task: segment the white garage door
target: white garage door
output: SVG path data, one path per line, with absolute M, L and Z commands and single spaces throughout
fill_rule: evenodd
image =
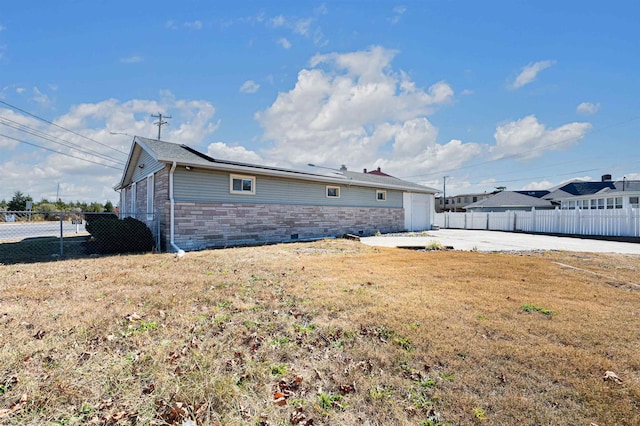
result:
M 431 226 L 431 216 L 430 212 L 432 207 L 430 204 L 430 194 L 403 193 L 403 205 L 405 213 L 405 228 L 410 231 L 428 230 Z

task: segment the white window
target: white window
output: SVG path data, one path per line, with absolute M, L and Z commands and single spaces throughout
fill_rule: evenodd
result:
M 612 198 L 607 198 L 606 201 L 606 208 L 609 209 L 613 209 L 614 207 L 614 199 Z
M 598 204 L 598 209 L 604 209 L 605 207 L 605 199 L 603 198 L 597 200 Z
M 590 202 L 590 208 L 593 209 L 597 209 L 597 200 L 595 199 L 591 199 Z
M 387 193 L 385 190 L 376 190 L 376 200 L 379 201 L 386 201 Z
M 640 206 L 640 197 L 636 196 L 632 196 L 634 197 L 629 197 L 629 202 L 632 208 L 639 208 Z
M 615 200 L 615 208 L 617 209 L 621 209 L 623 206 L 623 198 L 621 197 L 616 197 Z
M 154 195 L 154 175 L 149 175 L 146 182 L 147 184 L 147 220 L 153 220 L 153 211 L 154 205 L 153 207 Z
M 256 187 L 256 178 L 252 176 L 236 175 L 230 175 L 230 193 L 234 194 L 255 195 Z
M 336 186 L 326 186 L 326 197 L 331 198 L 340 198 L 340 187 Z

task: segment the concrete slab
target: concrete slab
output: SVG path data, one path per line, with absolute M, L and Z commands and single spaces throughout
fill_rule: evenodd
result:
M 602 253 L 640 254 L 640 244 L 568 237 L 563 237 L 535 234 L 528 234 L 490 231 L 447 229 L 442 229 L 434 231 L 428 231 L 426 235 L 409 233 L 360 238 L 362 243 L 372 246 L 395 247 L 424 247 L 435 241 L 444 246 L 451 246 L 454 250 L 479 251 L 486 252 L 509 251 L 559 250 L 566 251 Z

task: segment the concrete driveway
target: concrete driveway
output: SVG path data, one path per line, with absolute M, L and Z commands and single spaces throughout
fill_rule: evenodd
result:
M 640 244 L 577 238 L 561 237 L 537 234 L 528 234 L 493 231 L 446 229 L 435 230 L 425 233 L 414 233 L 394 234 L 361 238 L 362 243 L 372 246 L 397 247 L 424 247 L 435 241 L 444 246 L 449 246 L 456 250 L 475 250 L 484 252 L 511 251 L 556 250 L 581 252 L 606 253 L 640 254 Z

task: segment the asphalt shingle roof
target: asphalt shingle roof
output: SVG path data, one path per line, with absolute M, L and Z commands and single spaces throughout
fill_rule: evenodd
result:
M 527 195 L 514 191 L 503 191 L 497 193 L 494 195 L 466 206 L 465 209 L 484 208 L 514 208 L 533 207 L 540 208 L 544 207 L 549 208 L 553 206 L 551 201 L 532 196 Z
M 345 171 L 337 171 L 329 176 L 288 169 L 216 159 L 187 146 L 174 143 L 136 136 L 134 140 L 138 142 L 154 154 L 157 161 L 169 163 L 174 161 L 183 164 L 196 166 L 215 167 L 215 164 L 220 164 L 252 168 L 267 174 L 271 172 L 282 172 L 310 179 L 322 177 L 332 179 L 347 184 L 364 184 L 368 186 L 378 185 L 384 188 L 391 187 L 411 191 L 434 193 L 439 190 L 389 176 L 383 176 L 374 174 Z

